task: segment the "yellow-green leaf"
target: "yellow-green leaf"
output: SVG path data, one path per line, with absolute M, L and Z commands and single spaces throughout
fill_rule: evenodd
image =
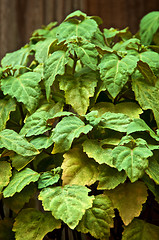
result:
M 14 99 L 4 100 L 6 99 L 1 99 L 0 102 L 0 130 L 1 132 L 4 128 L 5 130 L 6 124 L 6 123 L 9 119 L 10 117 L 10 113 L 11 111 L 15 111 L 16 109 L 16 105 Z
M 77 230 L 82 232 L 83 233 L 88 233 L 88 232 L 94 237 L 98 239 L 108 239 L 110 234 L 110 228 L 112 228 L 114 224 L 113 225 L 113 221 L 114 213 L 112 204 L 110 200 L 107 196 L 103 195 L 97 195 L 94 200 L 93 203 L 93 205 L 90 209 L 86 210 L 86 212 L 79 224 L 76 228 Z
M 9 182 L 9 180 L 12 175 L 12 173 L 11 168 L 12 170 L 10 163 L 9 163 L 5 161 L 0 161 L 0 194 L 4 186 L 5 187 Z
M 119 211 L 119 213 L 125 225 L 128 225 L 134 218 L 139 216 L 142 210 L 142 204 L 146 202 L 148 194 L 147 192 L 147 188 L 143 182 L 140 182 L 138 181 L 134 183 L 125 183 L 112 190 L 106 191 L 105 192 L 105 193 L 111 200 L 113 203 L 115 209 L 116 207 Z
M 42 212 L 41 212 L 35 209 L 29 208 L 25 209 L 23 209 L 18 215 L 15 220 L 15 222 L 13 226 L 13 230 L 15 233 L 16 240 L 20 240 L 24 238 L 25 236 L 25 240 L 42 240 L 47 233 L 52 231 L 61 227 L 61 225 L 60 220 L 55 219 L 51 214 L 52 213 Z
M 45 188 L 41 191 L 39 196 L 39 200 L 42 200 L 42 203 L 45 211 L 51 211 L 53 216 L 57 219 L 60 219 L 65 223 L 72 229 L 74 229 L 78 224 L 82 217 L 85 213 L 86 209 L 88 209 L 92 207 L 92 203 L 94 198 L 93 196 L 87 196 L 90 191 L 89 189 L 83 186 L 71 185 L 73 186 L 66 185 L 63 187 Z
M 66 153 L 64 155 L 64 160 L 61 167 L 62 167 L 63 171 L 62 176 L 63 184 L 65 185 L 67 184 L 72 185 L 74 184 L 79 185 L 91 185 L 97 180 L 98 174 L 98 165 L 93 159 L 89 159 L 86 154 L 81 151 L 83 150 L 77 147 L 70 150 Z

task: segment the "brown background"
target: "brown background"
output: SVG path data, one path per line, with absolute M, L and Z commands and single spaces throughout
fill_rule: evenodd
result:
M 0 0 L 0 59 L 4 56 L 6 52 L 14 51 L 22 46 L 27 43 L 29 38 L 31 34 L 35 29 L 40 28 L 43 24 L 45 25 L 52 21 L 58 21 L 59 23 L 71 12 L 77 9 L 79 9 L 85 12 L 89 15 L 98 15 L 103 19 L 103 23 L 102 27 L 111 28 L 109 27 L 123 28 L 129 26 L 131 31 L 134 33 L 138 31 L 139 23 L 141 18 L 150 11 L 154 11 L 159 10 L 159 0 Z

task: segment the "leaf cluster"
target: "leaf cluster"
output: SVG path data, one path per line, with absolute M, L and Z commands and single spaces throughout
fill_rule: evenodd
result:
M 159 82 L 159 12 L 153 12 L 148 14 L 141 20 L 139 33 L 133 36 L 128 28 L 121 30 L 112 28 L 101 31 L 99 27 L 102 21 L 99 17 L 89 16 L 80 11 L 75 11 L 66 17 L 64 21 L 59 25 L 52 23 L 42 29 L 36 30 L 32 35 L 28 44 L 15 52 L 7 53 L 1 62 L 0 73 L 0 200 L 1 207 L 0 232 L 0 239 L 33 240 L 52 239 L 48 233 L 52 232 L 53 237 L 56 230 L 65 226 L 101 240 L 114 239 L 119 239 L 115 227 L 117 221 L 121 225 L 121 240 L 137 240 L 148 239 L 157 240 L 159 235 L 159 226 L 145 217 L 149 199 L 153 199 L 156 205 L 159 204 Z M 10 210 L 8 216 L 5 211 L 6 207 Z

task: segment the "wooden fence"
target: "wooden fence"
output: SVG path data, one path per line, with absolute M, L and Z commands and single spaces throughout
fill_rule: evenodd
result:
M 134 33 L 138 30 L 139 23 L 141 18 L 147 13 L 151 11 L 159 10 L 159 0 L 0 0 L 0 59 L 4 56 L 6 52 L 14 51 L 22 46 L 27 43 L 32 31 L 40 27 L 44 24 L 45 25 L 52 21 L 58 21 L 59 23 L 64 19 L 66 15 L 75 10 L 79 9 L 85 12 L 89 15 L 98 15 L 103 19 L 103 23 L 102 27 L 110 28 L 111 27 L 123 28 L 129 26 L 131 31 Z

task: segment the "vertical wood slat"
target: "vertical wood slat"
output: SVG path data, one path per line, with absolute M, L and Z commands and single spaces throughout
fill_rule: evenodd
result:
M 158 0 L 151 0 L 149 1 L 141 0 L 76 0 L 20 0 L 0 0 L 0 60 L 6 52 L 14 51 L 22 46 L 27 43 L 29 38 L 34 30 L 40 27 L 47 24 L 52 21 L 58 21 L 59 23 L 64 20 L 67 15 L 73 11 L 79 9 L 85 12 L 89 15 L 95 15 L 99 16 L 103 19 L 103 23 L 102 27 L 110 28 L 111 27 L 119 28 L 121 29 L 127 26 L 130 26 L 130 30 L 134 33 L 138 30 L 140 20 L 143 16 L 149 12 L 154 10 L 159 11 L 159 4 Z

